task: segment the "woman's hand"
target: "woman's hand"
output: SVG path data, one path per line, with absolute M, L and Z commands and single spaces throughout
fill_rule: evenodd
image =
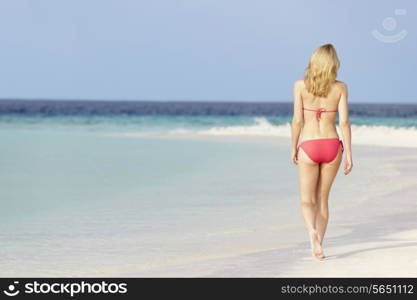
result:
M 299 151 L 296 149 L 292 149 L 290 159 L 291 159 L 291 163 L 293 163 L 295 165 L 299 164 L 298 163 L 297 152 Z
M 344 166 L 344 174 L 347 175 L 350 173 L 353 167 L 352 157 L 349 155 L 347 155 L 345 159 Z

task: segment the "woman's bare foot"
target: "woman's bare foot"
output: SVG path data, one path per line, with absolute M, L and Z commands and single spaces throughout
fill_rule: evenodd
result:
M 310 233 L 310 240 L 312 252 L 313 257 L 319 260 L 320 260 L 324 259 L 324 255 L 323 250 L 321 246 L 321 244 L 319 240 L 318 234 L 316 230 L 312 230 Z

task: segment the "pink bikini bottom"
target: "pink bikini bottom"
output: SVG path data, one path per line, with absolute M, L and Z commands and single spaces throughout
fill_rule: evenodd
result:
M 297 148 L 297 160 L 298 158 L 298 148 L 301 147 L 311 160 L 317 163 L 321 163 L 322 162 L 327 163 L 333 161 L 336 157 L 338 153 L 339 143 L 342 147 L 342 152 L 344 151 L 343 142 L 337 138 L 321 138 L 317 139 L 314 139 L 302 141 Z

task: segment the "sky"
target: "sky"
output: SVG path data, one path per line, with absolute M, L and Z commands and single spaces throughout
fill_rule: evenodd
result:
M 374 102 L 417 103 L 417 97 L 414 91 L 417 77 L 417 1 L 395 0 L 368 1 L 294 0 L 289 1 L 265 0 L 252 1 L 242 0 L 77 0 L 66 1 L 45 0 L 0 1 L 0 99 L 63 99 L 197 101 L 292 101 L 292 87 L 294 80 L 301 79 L 311 53 L 321 44 L 332 43 L 337 49 L 341 64 L 338 80 L 348 83 L 350 102 Z

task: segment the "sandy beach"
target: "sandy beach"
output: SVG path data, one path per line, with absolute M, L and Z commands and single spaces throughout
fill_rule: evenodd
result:
M 354 144 L 354 169 L 352 175 L 346 176 L 340 171 L 335 181 L 330 198 L 330 220 L 324 244 L 326 259 L 322 261 L 316 261 L 311 257 L 305 228 L 300 215 L 293 215 L 298 223 L 285 234 L 273 237 L 282 244 L 286 244 L 285 237 L 292 236 L 290 245 L 259 251 L 254 251 L 239 255 L 198 260 L 193 262 L 182 264 L 174 264 L 168 267 L 150 269 L 146 271 L 124 273 L 120 276 L 159 277 L 408 277 L 417 276 L 417 185 L 415 177 L 417 166 L 417 154 L 415 148 L 386 147 Z M 250 141 L 273 143 L 284 145 L 289 139 L 279 138 L 256 137 Z M 229 140 L 242 140 L 237 137 L 228 137 Z M 212 139 L 224 139 L 224 137 L 208 137 Z
M 12 277 L 27 276 L 63 277 L 67 276 L 108 277 L 356 277 L 360 276 L 383 277 L 417 276 L 417 184 L 415 177 L 417 166 L 416 148 L 362 144 L 360 138 L 353 143 L 354 170 L 346 177 L 340 168 L 330 195 L 330 219 L 324 243 L 325 260 L 318 262 L 311 257 L 307 232 L 300 211 L 297 170 L 289 161 L 289 138 L 277 136 L 206 134 L 202 133 L 128 134 L 110 132 L 64 131 L 33 131 L 17 130 L 2 133 L 5 154 L 1 176 L 9 188 L 2 191 L 4 199 L 9 199 L 2 213 L 0 275 Z M 28 156 L 22 143 L 32 150 Z

